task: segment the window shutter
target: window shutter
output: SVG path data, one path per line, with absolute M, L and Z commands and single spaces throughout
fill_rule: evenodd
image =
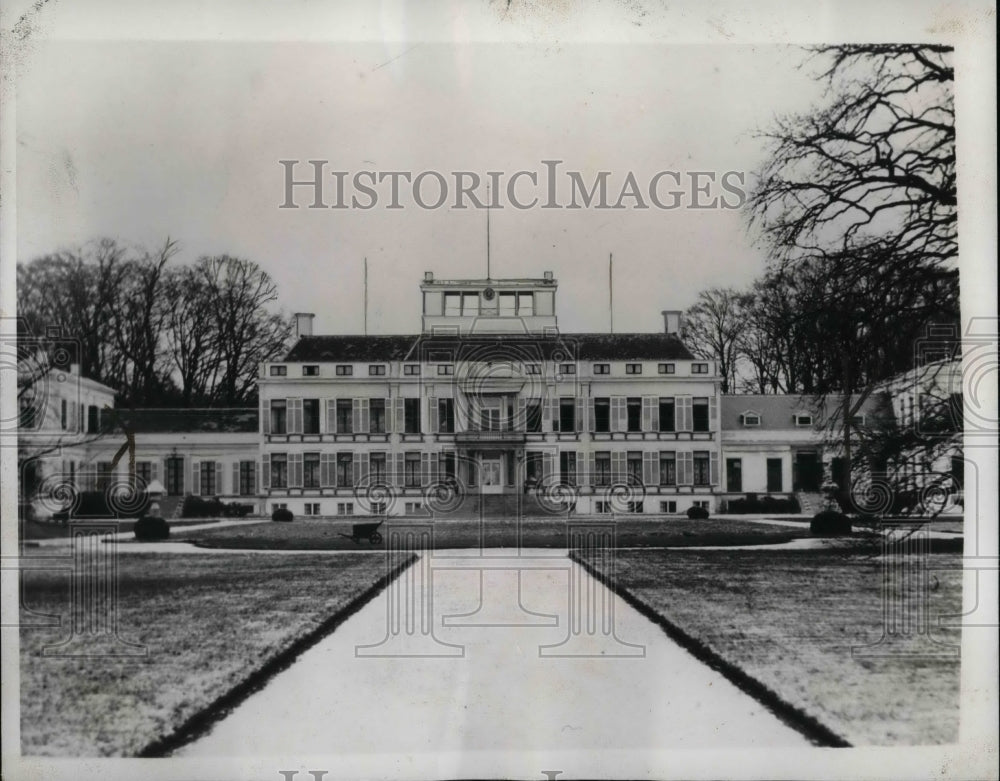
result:
M 398 488 L 402 489 L 405 484 L 405 458 L 404 454 L 400 452 L 395 454 L 395 483 Z
M 543 479 L 549 479 L 553 474 L 553 454 L 550 452 L 544 452 L 542 462 L 542 473 Z
M 659 432 L 660 428 L 659 401 L 659 397 L 651 397 L 651 421 L 650 431 Z
M 517 397 L 515 403 L 515 421 L 514 430 L 523 432 L 527 430 L 526 417 L 526 410 L 527 408 L 526 399 L 522 397 Z
M 596 454 L 593 452 L 586 454 L 586 458 L 588 466 L 588 470 L 590 479 L 588 484 L 592 486 L 596 484 Z
M 719 461 L 719 454 L 715 451 L 710 452 L 710 457 L 709 472 L 710 470 L 709 481 L 710 485 L 718 485 Z
M 612 398 L 612 410 L 614 421 L 612 428 L 613 431 L 624 432 L 627 430 L 627 404 L 626 397 L 617 396 Z
M 718 400 L 715 394 L 709 397 L 709 406 L 710 430 L 714 431 L 718 430 Z
M 288 456 L 288 483 L 289 487 L 301 488 L 303 484 L 303 453 L 290 453 Z
M 421 477 L 422 485 L 425 486 L 429 485 L 431 481 L 431 454 L 425 451 L 421 453 Z
M 261 458 L 261 473 L 262 477 L 261 482 L 261 486 L 262 490 L 269 490 L 271 481 L 270 456 L 269 454 L 263 454 Z
M 271 403 L 269 399 L 262 400 L 262 418 L 261 422 L 262 426 L 262 433 L 266 435 L 270 434 Z
M 368 452 L 359 453 L 360 459 L 359 457 L 360 468 L 355 477 L 356 483 L 362 485 L 367 484 L 369 473 L 370 460 Z
M 547 388 L 547 395 L 542 401 L 542 428 L 543 432 L 550 432 L 555 430 L 551 404 L 553 389 Z
M 336 433 L 336 399 L 326 399 L 325 408 L 325 429 L 326 433 Z
M 441 466 L 440 462 L 441 458 L 441 453 L 430 453 L 430 476 L 428 485 L 436 484 L 440 480 Z
M 612 483 L 624 483 L 626 476 L 626 454 L 622 451 L 614 451 L 611 453 Z
M 433 396 L 428 399 L 429 407 L 429 425 L 430 433 L 436 434 L 440 431 L 439 410 L 439 400 Z
M 653 431 L 652 413 L 653 405 L 655 400 L 652 397 L 644 396 L 641 401 L 641 431 Z
M 676 412 L 677 416 L 676 427 L 677 431 L 684 431 L 689 432 L 693 430 L 692 400 L 692 396 L 678 396 L 676 399 Z
M 192 481 L 192 486 L 191 493 L 194 495 L 200 495 L 200 469 L 201 465 L 199 461 L 192 461 L 191 467 Z
M 681 485 L 691 485 L 693 482 L 693 453 L 689 451 L 677 452 L 677 465 L 678 477 L 677 482 Z
M 587 411 L 587 431 L 593 432 L 595 429 L 595 401 L 593 397 L 588 398 L 586 403 Z
M 324 452 L 320 454 L 320 484 L 322 488 L 331 487 L 335 484 L 334 476 L 335 478 L 334 453 Z
M 574 413 L 575 419 L 575 430 L 578 432 L 583 432 L 588 430 L 584 419 L 586 411 L 586 400 L 582 398 L 575 398 L 575 405 Z
M 394 432 L 392 420 L 393 416 L 392 403 L 392 399 L 388 398 L 383 399 L 384 420 L 383 422 L 384 432 L 388 434 Z M 388 464 L 386 469 L 391 471 L 391 468 Z
M 151 480 L 159 480 L 159 462 L 155 460 L 151 462 Z
M 405 427 L 404 398 L 399 397 L 395 399 L 394 429 L 394 433 L 403 434 Z
M 371 429 L 370 424 L 370 401 L 368 398 L 360 399 L 360 406 L 361 424 L 360 431 L 366 433 L 370 433 Z
M 352 398 L 352 429 L 353 433 L 358 433 L 362 431 L 361 425 L 362 421 L 361 406 L 361 399 L 357 398 Z
M 587 484 L 587 476 L 586 472 L 587 460 L 584 453 L 577 453 L 576 466 L 576 481 L 578 488 Z
M 643 454 L 644 478 L 644 483 L 647 487 L 656 485 L 658 482 L 658 453 L 654 452 L 646 451 Z
M 240 495 L 240 462 L 238 461 L 233 463 L 232 468 L 232 488 L 231 493 L 235 495 Z
M 289 434 L 301 434 L 303 430 L 303 420 L 302 398 L 288 398 L 286 402 L 287 404 L 287 425 L 286 429 Z
M 223 465 L 221 461 L 215 461 L 215 469 L 216 495 L 222 495 L 226 493 L 223 486 Z

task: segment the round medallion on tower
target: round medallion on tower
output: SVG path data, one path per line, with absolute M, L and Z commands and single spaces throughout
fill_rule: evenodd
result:
M 490 301 L 494 299 L 495 293 L 494 289 L 491 287 L 487 287 L 483 292 L 483 296 L 485 300 Z

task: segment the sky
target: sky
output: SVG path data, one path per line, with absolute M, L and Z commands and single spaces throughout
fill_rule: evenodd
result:
M 612 200 L 631 171 L 643 189 L 657 171 L 737 173 L 747 180 L 766 154 L 757 132 L 770 126 L 775 115 L 806 110 L 822 97 L 801 47 L 775 44 L 685 43 L 615 33 L 619 25 L 641 26 L 647 12 L 638 2 L 604 20 L 604 37 L 573 34 L 572 13 L 555 14 L 557 23 L 570 26 L 564 41 L 532 34 L 534 20 L 521 20 L 516 35 L 494 33 L 512 24 L 494 3 L 453 6 L 436 22 L 384 3 L 373 25 L 354 37 L 340 34 L 333 20 L 319 15 L 307 35 L 213 37 L 204 34 L 148 39 L 123 31 L 110 35 L 81 17 L 59 17 L 21 60 L 16 83 L 17 257 L 20 262 L 104 236 L 151 248 L 169 237 L 179 242 L 178 263 L 221 252 L 255 260 L 275 279 L 284 311 L 316 312 L 316 333 L 358 333 L 362 328 L 362 266 L 369 263 L 369 333 L 411 333 L 419 329 L 419 281 L 428 269 L 438 277 L 480 278 L 486 272 L 486 212 L 479 209 L 419 209 L 404 186 L 403 209 L 386 209 L 388 185 L 378 186 L 381 202 L 374 209 L 284 209 L 284 159 L 304 161 L 295 171 L 304 179 L 307 159 L 327 160 L 331 170 L 471 172 L 545 171 L 541 161 L 555 159 L 590 182 L 598 171 L 608 171 Z M 705 287 L 747 284 L 762 271 L 767 260 L 739 209 L 515 209 L 508 207 L 489 212 L 492 277 L 538 276 L 551 269 L 559 282 L 557 309 L 563 331 L 607 331 L 609 255 L 614 257 L 614 330 L 660 331 L 662 309 L 685 309 Z

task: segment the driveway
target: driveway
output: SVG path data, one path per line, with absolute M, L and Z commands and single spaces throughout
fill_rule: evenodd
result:
M 638 752 L 668 749 L 808 746 L 808 741 L 757 702 L 675 644 L 660 629 L 567 559 L 564 551 L 491 551 L 482 559 L 469 551 L 443 551 L 421 560 L 393 585 L 230 713 L 208 733 L 175 754 L 190 757 L 360 755 L 386 752 L 398 755 L 509 751 L 551 752 L 621 750 L 635 759 Z M 390 610 L 418 594 L 422 576 L 432 586 L 428 617 L 433 633 L 423 634 L 417 617 L 413 635 L 406 633 L 406 613 Z M 584 606 L 580 634 L 571 634 L 567 619 L 571 606 Z M 387 628 L 388 617 L 403 615 L 398 633 Z M 588 603 L 597 622 L 587 628 Z M 392 653 L 437 654 L 397 656 Z

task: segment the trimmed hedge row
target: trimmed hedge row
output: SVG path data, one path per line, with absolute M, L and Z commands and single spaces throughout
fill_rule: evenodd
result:
M 767 495 L 760 497 L 749 495 L 745 498 L 729 500 L 726 507 L 727 513 L 740 514 L 760 513 L 795 514 L 802 511 L 796 498 L 780 498 Z
M 115 518 L 120 516 L 109 506 L 106 494 L 102 491 L 83 491 L 78 494 L 74 509 L 72 513 L 68 510 L 63 510 L 53 513 L 52 517 L 54 521 L 67 522 L 71 517 L 75 519 L 88 518 Z M 134 511 L 129 514 L 133 516 L 143 514 L 148 510 L 150 503 L 148 496 L 143 495 L 142 500 L 135 506 Z
M 182 504 L 181 513 L 181 518 L 204 518 L 221 517 L 225 518 L 246 517 L 254 511 L 254 506 L 250 504 L 232 504 L 226 503 L 214 497 L 210 498 L 188 495 Z

